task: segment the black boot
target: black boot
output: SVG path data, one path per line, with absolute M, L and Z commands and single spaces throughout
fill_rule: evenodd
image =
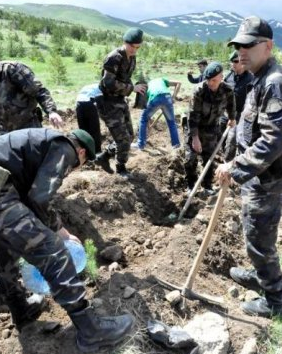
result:
M 126 168 L 125 164 L 123 164 L 117 163 L 116 166 L 116 172 L 121 176 L 126 179 L 128 179 L 130 176 L 130 174 Z
M 230 275 L 233 280 L 242 286 L 247 288 L 251 290 L 258 291 L 262 290 L 261 286 L 259 285 L 259 281 L 258 279 L 256 270 L 247 270 L 242 268 L 232 267 L 230 270 Z
M 204 181 L 202 184 L 202 186 L 204 189 L 204 195 L 207 196 L 211 196 L 216 194 L 216 192 L 213 188 L 211 183 L 209 182 Z
M 112 346 L 123 340 L 125 336 L 129 333 L 133 325 L 134 320 L 132 316 L 128 314 L 119 316 L 109 317 L 99 317 L 95 315 L 94 309 L 90 306 L 80 311 L 68 314 L 70 317 L 77 330 L 77 344 L 80 351 L 87 352 L 97 351 L 104 346 Z
M 26 299 L 25 298 L 13 297 L 15 298 L 10 297 L 6 302 L 9 309 L 11 313 L 13 323 L 16 327 L 19 332 L 21 331 L 23 327 L 39 318 L 46 304 L 44 298 L 45 297 L 41 295 L 35 294 Z
M 246 314 L 256 316 L 260 316 L 268 318 L 270 318 L 273 316 L 282 315 L 282 302 L 281 305 L 273 305 L 269 304 L 265 297 L 261 297 L 252 301 L 242 303 L 241 307 Z
M 97 154 L 95 160 L 95 164 L 102 167 L 107 173 L 113 174 L 114 172 L 110 165 L 109 161 L 112 156 L 107 152 L 109 151 L 104 151 L 104 152 Z

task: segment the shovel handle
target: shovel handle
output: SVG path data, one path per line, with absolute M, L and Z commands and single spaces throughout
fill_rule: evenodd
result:
M 214 151 L 206 164 L 192 190 L 184 206 L 179 215 L 178 220 L 178 221 L 181 220 L 184 214 L 187 210 L 198 188 L 205 176 L 208 170 L 211 165 L 214 158 L 223 143 L 223 142 L 227 136 L 230 129 L 230 125 L 229 127 L 228 125 L 224 132 Z
M 151 129 L 157 122 L 163 114 L 163 112 L 160 112 L 160 113 L 153 121 L 149 126 L 149 129 Z
M 207 249 L 213 232 L 216 225 L 220 210 L 221 210 L 226 193 L 228 188 L 228 184 L 226 183 L 222 185 L 222 186 L 219 193 L 216 204 L 214 209 L 207 229 L 200 247 L 186 281 L 184 285 L 183 291 L 185 291 L 185 289 L 192 289 L 192 286 L 200 265 L 203 259 L 205 253 Z

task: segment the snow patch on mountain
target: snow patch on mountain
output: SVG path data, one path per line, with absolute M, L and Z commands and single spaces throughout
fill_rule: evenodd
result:
M 150 20 L 146 21 L 143 21 L 139 23 L 141 24 L 144 25 L 142 24 L 152 23 L 162 27 L 168 27 L 169 25 L 163 21 L 157 20 Z

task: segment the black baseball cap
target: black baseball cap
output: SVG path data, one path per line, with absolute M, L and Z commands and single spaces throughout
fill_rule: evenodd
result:
M 273 33 L 272 29 L 268 23 L 264 20 L 258 17 L 254 16 L 250 16 L 250 17 L 245 18 L 242 22 L 236 35 L 234 39 L 231 40 L 228 44 L 228 46 L 230 46 L 237 43 L 242 44 L 248 44 L 254 42 L 258 37 L 262 37 L 273 40 Z

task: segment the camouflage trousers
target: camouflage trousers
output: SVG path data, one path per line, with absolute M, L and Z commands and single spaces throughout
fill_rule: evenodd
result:
M 194 185 L 198 178 L 197 172 L 198 159 L 200 155 L 202 158 L 203 166 L 205 166 L 213 152 L 217 144 L 217 134 L 213 132 L 199 132 L 199 138 L 201 142 L 202 146 L 202 153 L 200 154 L 196 153 L 192 146 L 192 138 L 187 131 L 184 130 L 184 145 L 185 149 L 184 166 L 186 176 L 185 177 L 187 184 L 189 188 L 193 188 Z M 211 188 L 212 182 L 214 171 L 214 164 L 212 163 L 205 176 L 202 183 L 204 188 Z
M 276 245 L 278 229 L 281 213 L 281 203 L 282 183 L 272 182 L 265 185 L 260 184 L 258 177 L 254 177 L 249 181 L 241 186 L 242 203 L 242 212 L 243 230 L 245 238 L 247 252 L 254 266 L 257 271 L 261 286 L 265 291 L 266 297 L 271 304 L 282 304 L 282 275 Z
M 236 148 L 237 150 L 236 141 L 236 126 L 232 127 L 231 127 L 229 131 L 225 142 L 224 151 L 224 158 L 226 162 L 233 160 L 236 154 Z
M 110 132 L 114 140 L 114 144 L 112 144 L 108 147 L 108 151 L 110 155 L 116 155 L 116 159 L 119 164 L 125 164 L 128 160 L 130 146 L 133 140 L 134 136 L 133 128 L 130 114 L 128 104 L 122 99 L 106 99 L 104 98 L 103 102 L 97 103 L 98 108 L 101 119 L 104 121 Z
M 84 298 L 85 290 L 83 283 L 78 279 L 73 262 L 68 250 L 65 248 L 63 240 L 55 233 L 44 225 L 34 214 L 29 208 L 20 201 L 18 192 L 11 183 L 7 183 L 0 193 L 0 296 L 7 298 L 22 298 L 25 294 L 25 290 L 19 281 L 19 269 L 18 262 L 20 257 L 37 267 L 48 282 L 50 286 L 52 296 L 56 302 L 66 309 Z

